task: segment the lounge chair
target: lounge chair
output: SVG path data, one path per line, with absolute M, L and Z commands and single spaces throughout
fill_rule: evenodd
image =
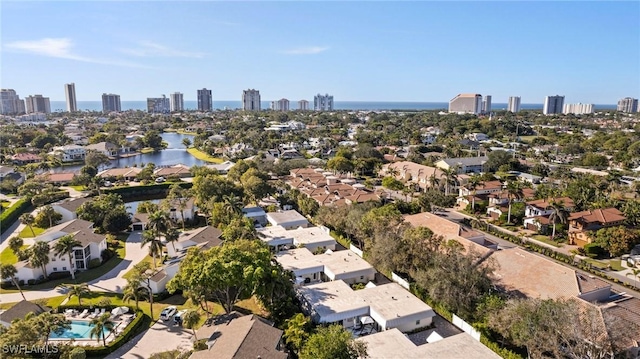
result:
M 104 308 L 102 308 L 100 313 L 99 316 L 101 316 L 106 313 L 106 309 Z
M 84 309 L 80 314 L 79 316 L 82 318 L 84 318 L 88 316 L 89 314 L 88 309 Z
M 96 308 L 95 311 L 88 316 L 90 318 L 94 318 L 98 316 L 100 312 L 100 309 L 98 308 Z

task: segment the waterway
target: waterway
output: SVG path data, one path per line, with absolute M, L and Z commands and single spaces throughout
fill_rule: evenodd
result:
M 139 167 L 143 167 L 148 163 L 153 163 L 157 166 L 169 166 L 179 164 L 183 164 L 190 167 L 196 165 L 203 165 L 208 164 L 204 161 L 197 159 L 186 151 L 186 149 L 182 142 L 184 138 L 188 138 L 193 142 L 194 136 L 185 134 L 173 133 L 162 133 L 161 136 L 168 145 L 166 149 L 157 152 L 141 154 L 130 157 L 112 160 L 110 164 L 106 166 L 101 166 L 100 171 L 109 168 L 131 167 L 135 166 Z M 75 165 L 73 166 L 65 166 L 54 169 L 54 172 L 78 172 L 83 165 Z

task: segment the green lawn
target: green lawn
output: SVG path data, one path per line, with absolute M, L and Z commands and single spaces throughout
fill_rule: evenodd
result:
M 69 185 L 68 187 L 72 188 L 77 191 L 81 191 L 80 192 L 85 190 L 87 188 L 83 185 Z
M 615 271 L 619 271 L 624 269 L 626 269 L 621 266 L 621 261 L 617 259 L 611 260 L 603 260 L 587 259 L 583 259 L 588 263 L 589 263 L 595 267 L 602 269 L 606 269 L 610 267 L 611 270 Z
M 613 259 L 615 260 L 610 260 L 609 262 L 611 266 L 611 269 L 615 271 L 620 271 L 624 269 L 625 269 L 621 264 L 621 260 L 617 259 Z
M 563 246 L 563 245 L 550 239 L 548 236 L 542 235 L 535 235 L 531 237 L 536 240 L 553 246 L 558 248 Z
M 18 262 L 18 258 L 17 257 L 9 247 L 6 247 L 0 254 L 0 263 L 5 264 L 14 264 Z M 20 248 L 23 250 L 29 247 L 26 245 L 24 245 Z
M 21 238 L 32 238 L 42 233 L 47 229 L 40 228 L 32 225 L 33 231 L 32 233 L 31 228 L 28 227 L 30 226 L 25 226 L 25 228 L 20 232 L 18 236 Z M 34 235 L 35 232 L 35 236 Z
M 76 273 L 76 277 L 75 281 L 70 278 L 59 279 L 36 285 L 22 287 L 23 290 L 40 290 L 51 289 L 64 284 L 76 284 L 88 282 L 98 278 L 113 269 L 122 261 L 125 256 L 126 249 L 124 245 L 116 250 L 117 255 L 113 257 L 107 262 L 96 268 Z M 18 289 L 0 289 L 0 294 L 5 293 L 17 293 Z
M 140 150 L 140 151 L 142 154 L 151 153 L 155 152 L 154 148 L 146 147 Z
M 193 156 L 198 159 L 208 162 L 217 163 L 222 163 L 223 159 L 211 156 L 206 153 L 195 148 L 192 147 L 186 150 Z

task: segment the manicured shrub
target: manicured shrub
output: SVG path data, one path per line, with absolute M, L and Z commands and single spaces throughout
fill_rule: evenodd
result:
M 88 268 L 91 269 L 98 267 L 102 264 L 101 260 L 98 258 L 94 258 L 92 259 L 91 259 L 88 265 Z

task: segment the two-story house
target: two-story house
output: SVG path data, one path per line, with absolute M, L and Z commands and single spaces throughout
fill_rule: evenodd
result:
M 435 163 L 435 166 L 439 168 L 444 170 L 448 170 L 452 168 L 456 168 L 458 174 L 473 173 L 480 173 L 484 172 L 484 165 L 488 160 L 488 156 L 481 156 L 477 157 L 453 158 L 446 158 L 439 161 Z
M 399 161 L 382 166 L 381 175 L 389 175 L 393 174 L 395 179 L 399 180 L 407 184 L 412 184 L 422 190 L 424 190 L 445 181 L 442 170 L 438 168 L 423 165 L 408 161 Z
M 467 183 L 459 188 L 459 193 L 458 204 L 467 205 L 473 202 L 473 196 L 476 202 L 481 201 L 488 201 L 491 195 L 497 194 L 503 191 L 503 184 L 499 181 L 486 181 L 480 183 L 473 188 Z
M 101 142 L 85 146 L 85 150 L 89 151 L 93 150 L 102 153 L 108 157 L 116 157 L 120 151 L 120 147 L 118 145 L 108 142 Z
M 38 236 L 33 239 L 36 241 L 40 241 L 48 243 L 51 249 L 49 256 L 49 262 L 45 267 L 48 274 L 55 272 L 83 271 L 89 269 L 89 263 L 94 259 L 102 260 L 101 255 L 103 250 L 107 249 L 106 236 L 94 232 L 92 223 L 88 221 L 80 219 L 74 219 L 74 220 L 62 223 L 50 228 Z M 60 238 L 67 235 L 73 236 L 71 237 L 80 243 L 74 250 L 71 256 L 71 267 L 70 267 L 68 255 L 56 256 L 53 249 Z M 26 281 L 30 279 L 37 279 L 44 275 L 41 267 L 32 267 L 28 262 L 24 261 L 16 264 L 18 279 Z
M 50 154 L 59 158 L 63 162 L 67 162 L 80 161 L 84 160 L 86 154 L 86 150 L 83 146 L 75 145 L 67 145 L 63 146 L 59 146 L 53 147 L 53 151 Z
M 549 217 L 553 210 L 552 203 L 560 204 L 567 211 L 572 211 L 575 205 L 572 199 L 568 197 L 561 197 L 554 199 L 542 199 L 526 202 L 524 223 L 525 228 L 535 231 L 540 231 L 549 225 Z
M 589 233 L 603 228 L 623 225 L 626 219 L 626 218 L 622 212 L 615 208 L 610 208 L 596 209 L 573 213 L 568 217 L 569 229 L 568 233 L 569 243 L 583 247 L 584 245 L 593 242 Z

